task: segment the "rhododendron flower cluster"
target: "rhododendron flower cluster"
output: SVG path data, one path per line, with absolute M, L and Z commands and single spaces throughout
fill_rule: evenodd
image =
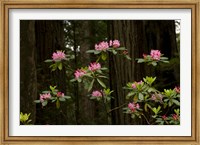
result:
M 95 44 L 95 50 L 104 51 L 108 49 L 109 47 L 108 42 L 103 41 L 98 44 Z
M 64 93 L 60 92 L 57 92 L 57 97 L 64 97 Z
M 128 53 L 127 49 L 126 51 L 125 49 L 123 52 L 124 55 L 127 55 Z
M 139 109 L 140 107 L 138 103 L 136 105 L 133 101 L 133 103 L 129 103 L 128 106 L 128 108 L 133 112 L 136 110 L 134 109 Z
M 180 93 L 180 87 L 176 87 L 174 88 L 177 93 Z
M 102 97 L 102 93 L 100 91 L 96 90 L 97 91 L 93 91 L 92 94 L 93 97 Z
M 143 83 L 143 81 L 138 81 L 140 82 L 135 82 L 132 84 L 132 88 L 135 89 L 137 87 L 135 86 Z
M 160 60 L 161 54 L 162 53 L 158 50 L 151 50 L 150 54 L 152 59 L 156 60 Z M 144 55 L 143 54 L 143 56 L 144 56 Z
M 77 69 L 79 70 L 76 70 L 74 74 L 76 79 L 80 78 L 81 77 L 85 74 L 86 74 L 86 71 L 82 69 Z
M 56 51 L 58 52 L 54 52 L 52 56 L 52 58 L 54 61 L 59 60 L 65 59 L 65 53 L 61 51 Z
M 110 40 L 109 45 L 113 47 L 113 48 L 117 48 L 120 47 L 120 43 L 119 40 L 113 40 L 115 41 Z
M 147 55 L 148 54 L 143 54 L 143 58 L 146 59 Z
M 120 47 L 120 43 L 119 40 L 112 40 L 114 41 L 110 40 L 108 45 L 108 42 L 104 41 L 100 42 L 99 44 L 95 44 L 95 50 L 100 51 L 105 51 L 110 47 L 116 48 Z
M 162 117 L 163 120 L 166 120 L 167 118 L 166 114 L 165 116 L 164 114 Z
M 92 63 L 90 63 L 89 67 L 88 67 L 90 71 L 95 71 L 101 69 L 101 67 L 100 63 L 94 62 Z
M 180 117 L 176 114 L 173 114 L 172 116 L 174 120 L 178 120 L 179 118 Z
M 47 99 L 50 99 L 51 97 L 50 93 L 46 93 L 44 94 L 40 94 L 40 101 L 42 102 Z
M 154 100 L 162 101 L 163 97 L 161 94 L 154 94 L 151 96 L 151 100 L 153 100 L 156 101 Z

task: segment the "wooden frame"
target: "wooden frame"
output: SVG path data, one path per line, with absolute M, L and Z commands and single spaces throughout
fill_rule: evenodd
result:
M 87 144 L 144 144 L 148 143 L 155 144 L 164 144 L 162 143 L 171 144 L 200 144 L 199 124 L 200 120 L 200 107 L 197 105 L 200 104 L 200 93 L 198 88 L 198 84 L 200 83 L 199 69 L 200 59 L 198 56 L 200 55 L 200 48 L 199 41 L 200 43 L 199 30 L 199 6 L 200 0 L 191 0 L 153 1 L 149 0 L 149 1 L 144 0 L 140 1 L 129 0 L 125 1 L 117 0 L 99 0 L 95 2 L 89 0 L 85 1 L 80 0 L 76 1 L 71 0 L 67 1 L 61 0 L 57 1 L 45 0 L 32 0 L 28 1 L 12 0 L 14 1 L 6 0 L 1 0 L 1 37 L 0 41 L 1 47 L 0 52 L 1 56 L 0 63 L 1 69 L 0 73 L 1 75 L 1 81 L 0 89 L 1 93 L 0 98 L 1 102 L 0 106 L 1 114 L 0 120 L 1 124 L 1 144 L 6 144 L 15 143 L 20 144 L 22 143 L 31 144 L 29 143 L 48 144 L 52 143 L 55 144 Z M 10 8 L 76 8 L 142 8 L 146 9 L 151 8 L 159 8 L 163 9 L 168 8 L 187 8 L 192 10 L 192 136 L 188 137 L 169 137 L 171 136 L 163 137 L 19 137 L 9 136 L 8 131 L 8 111 L 9 107 L 8 100 L 8 64 L 8 41 L 9 43 L 8 34 L 8 14 Z

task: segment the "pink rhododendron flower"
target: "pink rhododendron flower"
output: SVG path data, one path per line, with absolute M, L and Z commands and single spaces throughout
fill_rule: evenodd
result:
M 154 93 L 151 97 L 151 100 L 156 100 L 156 97 Z
M 129 103 L 128 106 L 128 108 L 133 112 L 136 110 L 134 109 L 139 109 L 140 107 L 138 103 L 136 105 L 133 101 L 133 103 Z
M 148 54 L 143 54 L 143 58 L 146 59 L 147 55 Z
M 98 44 L 95 44 L 95 50 L 104 51 L 108 49 L 109 47 L 108 42 L 103 41 Z
M 180 93 L 180 87 L 175 87 L 175 91 L 178 93 Z
M 60 92 L 57 92 L 57 97 L 64 97 L 64 93 Z
M 102 93 L 100 91 L 96 90 L 97 91 L 93 91 L 92 94 L 93 97 L 102 97 Z
M 113 43 L 111 39 L 109 42 L 109 46 L 112 46 Z
M 154 100 L 162 102 L 163 96 L 160 94 L 154 94 L 151 96 L 151 100 L 153 100 L 156 101 Z
M 166 120 L 167 118 L 166 114 L 165 116 L 164 114 L 162 117 L 163 120 Z
M 138 110 L 140 107 L 140 106 L 137 102 L 136 107 Z
M 141 81 L 137 82 L 137 84 L 142 84 L 143 83 L 142 79 Z
M 120 44 L 119 40 L 114 40 L 112 43 L 113 48 L 117 48 L 121 45 Z
M 42 102 L 47 99 L 50 99 L 51 97 L 50 93 L 46 93 L 44 94 L 40 94 L 40 101 Z
M 135 82 L 132 84 L 132 88 L 135 89 L 137 87 L 135 86 L 143 83 L 143 81 L 138 81 L 140 82 Z
M 59 60 L 65 59 L 65 53 L 61 51 L 56 51 L 58 52 L 54 52 L 52 56 L 52 58 L 54 61 Z
M 179 118 L 180 117 L 176 114 L 173 114 L 172 116 L 174 120 L 178 120 Z
M 134 82 L 132 85 L 133 90 L 134 89 L 136 88 L 136 84 Z
M 133 103 L 129 103 L 128 106 L 128 107 L 133 113 L 135 110 L 135 104 Z
M 92 62 L 94 63 L 90 63 L 89 67 L 88 67 L 90 71 L 95 71 L 101 69 L 101 67 L 100 63 Z
M 77 78 L 82 77 L 85 73 L 86 75 L 86 71 L 81 69 L 77 69 L 79 70 L 76 70 L 74 74 L 76 79 L 79 79 Z
M 158 50 L 151 50 L 151 53 L 150 54 L 152 59 L 156 60 L 160 60 L 161 52 Z
M 128 53 L 127 49 L 126 51 L 125 49 L 123 52 L 124 55 L 127 55 Z

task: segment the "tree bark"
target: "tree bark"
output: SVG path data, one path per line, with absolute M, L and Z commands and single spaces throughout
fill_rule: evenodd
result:
M 31 119 L 33 124 L 35 123 L 36 106 L 34 102 L 37 98 L 37 79 L 36 66 L 35 59 L 36 61 L 35 44 L 35 31 L 34 24 L 35 26 L 35 21 L 27 21 L 21 20 L 20 23 L 20 112 L 27 113 L 31 113 L 30 118 Z
M 111 102 L 112 109 L 126 102 L 125 98 L 126 92 L 122 88 L 129 82 L 140 81 L 143 77 L 148 76 L 154 76 L 159 73 L 156 69 L 151 66 L 147 66 L 143 64 L 137 64 L 135 59 L 140 57 L 141 59 L 143 53 L 149 54 L 151 49 L 156 49 L 161 50 L 161 53 L 170 58 L 177 52 L 176 44 L 175 27 L 174 21 L 136 21 L 125 20 L 127 21 L 120 20 L 122 21 L 115 20 L 117 21 L 110 21 L 109 26 L 109 33 L 111 39 L 116 39 L 120 40 L 122 46 L 125 46 L 128 50 L 129 54 L 133 61 L 124 60 L 126 59 L 110 55 L 110 86 L 112 90 L 114 90 L 113 96 L 115 96 L 115 100 L 114 98 Z M 128 116 L 129 115 L 124 114 L 122 109 L 119 109 L 112 112 L 112 124 L 143 124 L 145 121 L 140 121 L 132 122 Z
M 58 70 L 57 70 L 53 72 L 49 69 L 50 63 L 43 62 L 47 59 L 51 59 L 53 53 L 57 50 L 65 50 L 64 43 L 64 28 L 63 21 L 45 20 L 37 20 L 36 22 L 35 20 L 35 25 L 36 45 L 37 59 L 38 77 L 37 75 L 38 83 L 38 96 L 44 90 L 49 90 L 49 86 L 57 86 L 57 89 L 62 92 L 66 93 L 66 87 L 67 89 L 66 80 L 65 69 L 64 67 L 62 71 Z M 62 103 L 61 102 L 61 107 L 58 111 L 55 106 L 49 102 L 48 107 L 42 109 L 38 106 L 39 109 L 37 110 L 38 124 L 67 124 L 68 120 L 66 116 L 67 112 L 67 107 L 66 102 Z

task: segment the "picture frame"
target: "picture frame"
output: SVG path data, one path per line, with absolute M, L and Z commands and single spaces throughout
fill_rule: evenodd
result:
M 164 144 L 200 144 L 200 140 L 199 129 L 200 131 L 199 122 L 200 108 L 197 106 L 200 102 L 198 85 L 200 80 L 198 74 L 199 76 L 199 60 L 198 56 L 200 53 L 200 49 L 199 44 L 200 40 L 199 35 L 199 0 L 195 0 L 189 1 L 185 0 L 175 1 L 149 1 L 145 0 L 139 1 L 126 1 L 102 0 L 94 2 L 89 0 L 85 1 L 64 1 L 64 0 L 53 2 L 55 1 L 45 0 L 40 1 L 36 0 L 25 1 L 15 0 L 11 1 L 7 0 L 1 0 L 1 37 L 0 41 L 1 46 L 0 53 L 2 57 L 0 62 L 1 66 L 1 94 L 0 98 L 1 102 L 1 115 L 0 119 L 1 125 L 1 144 L 9 144 L 14 143 L 19 144 L 24 143 L 29 144 L 33 143 L 42 144 L 51 144 L 49 143 L 58 144 L 109 144 L 107 145 L 116 144 Z M 71 136 L 61 137 L 59 136 L 55 137 L 33 136 L 9 136 L 9 90 L 9 70 L 9 15 L 9 9 L 37 9 L 69 9 L 73 8 L 84 9 L 99 9 L 103 8 L 122 9 L 122 8 L 127 9 L 191 9 L 192 17 L 192 72 L 192 105 L 191 103 L 192 116 L 191 120 L 192 124 L 191 128 L 192 130 L 191 136 L 162 136 L 164 137 L 158 136 L 119 136 L 77 136 L 69 137 Z

